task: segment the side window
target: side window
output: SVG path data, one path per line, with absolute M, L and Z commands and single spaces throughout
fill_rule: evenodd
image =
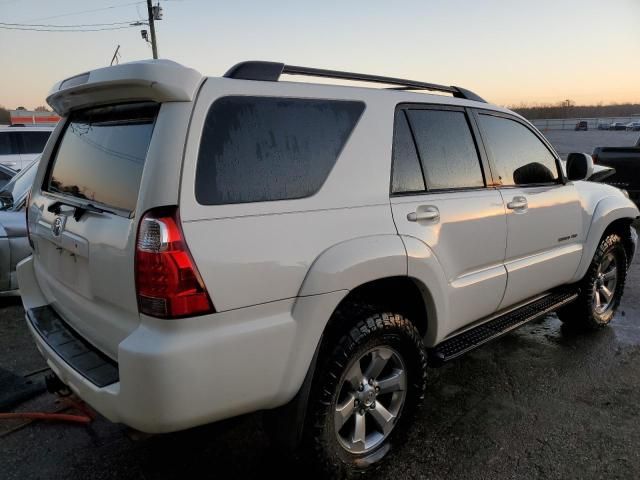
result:
M 20 146 L 20 153 L 27 154 L 35 154 L 42 153 L 49 137 L 51 132 L 23 132 L 19 134 Z
M 425 186 L 424 179 L 420 165 L 412 135 L 409 127 L 405 112 L 402 109 L 396 112 L 393 145 L 392 191 L 394 193 L 421 192 L 425 190 Z
M 9 155 L 17 153 L 13 151 L 11 138 L 11 134 L 8 132 L 0 132 L 0 155 Z
M 536 135 L 523 125 L 513 120 L 492 115 L 480 114 L 479 116 L 484 142 L 493 161 L 500 183 L 508 186 L 553 183 L 557 182 L 559 177 L 555 158 L 544 144 Z
M 406 111 L 415 137 L 419 156 L 422 165 L 428 190 L 434 190 L 481 187 L 485 185 L 479 158 L 474 140 L 465 113 L 461 111 L 418 109 Z
M 273 97 L 230 96 L 216 100 L 210 108 L 205 121 L 197 163 L 195 187 L 196 198 L 199 203 L 205 205 L 214 205 L 302 198 L 316 194 L 328 176 L 364 109 L 364 103 L 353 101 L 302 99 Z

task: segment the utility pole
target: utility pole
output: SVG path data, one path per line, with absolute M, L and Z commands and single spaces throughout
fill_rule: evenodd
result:
M 114 63 L 115 61 L 117 64 L 118 60 L 118 55 L 120 47 L 120 45 L 117 45 L 117 47 L 112 58 L 110 65 L 112 66 Z
M 157 47 L 157 43 L 154 22 L 154 13 L 152 4 L 152 0 L 147 0 L 148 18 L 150 29 L 152 50 L 154 59 L 158 59 Z

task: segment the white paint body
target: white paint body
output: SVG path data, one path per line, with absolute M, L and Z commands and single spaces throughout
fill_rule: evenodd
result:
M 86 84 L 61 90 L 57 84 L 48 100 L 62 116 L 84 106 L 150 98 L 162 103 L 146 162 L 134 218 L 86 215 L 79 223 L 69 220 L 59 240 L 49 234 L 54 215 L 45 208 L 52 202 L 40 189 L 56 141 L 65 122 L 63 118 L 43 154 L 29 207 L 29 222 L 36 252 L 18 266 L 18 275 L 25 309 L 50 304 L 77 333 L 118 363 L 120 382 L 99 389 L 59 358 L 34 331 L 34 338 L 50 366 L 73 391 L 110 419 L 150 433 L 178 430 L 256 410 L 280 406 L 292 399 L 301 386 L 325 326 L 339 302 L 355 287 L 384 277 L 409 276 L 421 287 L 429 316 L 425 344 L 432 347 L 455 332 L 499 310 L 563 284 L 578 280 L 584 273 L 606 226 L 616 219 L 638 217 L 638 209 L 615 188 L 583 181 L 536 188 L 492 188 L 389 198 L 394 112 L 399 103 L 428 103 L 507 111 L 484 103 L 430 94 L 289 82 L 263 82 L 200 77 L 192 70 L 162 61 L 124 65 L 92 72 Z M 199 205 L 194 194 L 196 163 L 204 119 L 213 100 L 228 95 L 249 95 L 360 100 L 367 107 L 324 185 L 315 195 L 304 199 L 212 206 Z M 138 314 L 133 261 L 138 220 L 146 210 L 163 205 L 178 205 L 186 241 L 216 308 L 215 314 L 177 320 L 161 320 Z M 409 222 L 406 214 L 434 205 L 441 211 L 438 221 Z M 505 206 L 515 196 L 527 197 L 528 209 L 516 213 Z M 557 238 L 574 234 L 570 241 L 559 243 Z

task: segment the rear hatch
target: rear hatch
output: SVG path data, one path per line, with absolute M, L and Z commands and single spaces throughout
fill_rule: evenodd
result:
M 110 357 L 117 359 L 117 345 L 140 323 L 135 287 L 134 260 L 137 225 L 137 208 L 144 168 L 161 104 L 150 102 L 135 102 L 116 105 L 87 108 L 70 113 L 46 166 L 40 168 L 36 183 L 42 179 L 41 188 L 35 188 L 29 211 L 29 222 L 34 249 L 34 268 L 37 280 L 48 302 L 70 326 Z

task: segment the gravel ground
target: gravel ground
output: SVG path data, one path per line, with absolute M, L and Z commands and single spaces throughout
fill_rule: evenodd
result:
M 622 305 L 611 326 L 598 332 L 576 333 L 565 329 L 554 315 L 526 326 L 430 374 L 430 384 L 427 404 L 419 415 L 406 446 L 373 477 L 383 479 L 408 478 L 508 479 L 551 478 L 640 478 L 640 421 L 637 414 L 640 396 L 640 258 L 633 264 Z M 273 451 L 262 429 L 259 413 L 175 434 L 145 437 L 100 418 L 88 426 L 34 423 L 0 438 L 0 479 L 163 479 L 193 477 L 226 478 L 249 478 L 309 476 L 308 466 L 282 457 Z M 0 299 L 0 368 L 24 375 L 45 366 L 28 335 L 18 299 Z M 570 151 L 589 151 L 586 145 L 592 135 L 608 135 L 601 143 L 612 145 L 610 139 L 626 132 L 564 132 L 547 133 L 561 152 L 565 144 Z M 41 404 L 52 404 L 52 399 L 40 398 Z

